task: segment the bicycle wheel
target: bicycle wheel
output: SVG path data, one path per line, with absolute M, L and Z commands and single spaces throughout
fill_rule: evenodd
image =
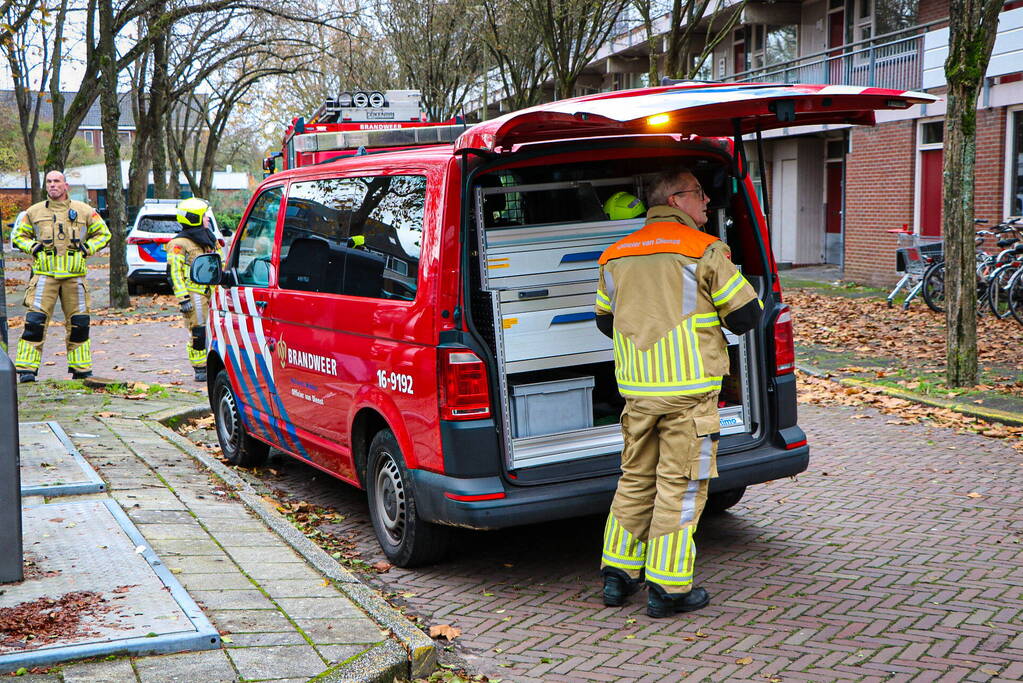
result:
M 1008 286 L 1008 307 L 1013 317 L 1023 326 L 1023 268 L 1019 268 Z
M 924 300 L 928 307 L 937 312 L 944 312 L 945 290 L 944 285 L 945 265 L 943 261 L 932 265 L 926 270 L 923 279 L 922 293 Z
M 1009 290 L 1009 284 L 1019 267 L 1014 263 L 1008 263 L 997 268 L 988 278 L 987 297 L 987 302 L 991 311 L 1000 319 L 1007 317 L 1010 313 L 1008 298 Z

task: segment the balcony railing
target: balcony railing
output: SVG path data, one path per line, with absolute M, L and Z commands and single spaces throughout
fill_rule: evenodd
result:
M 863 86 L 907 90 L 919 89 L 922 85 L 924 33 L 938 22 L 933 22 L 906 30 L 848 44 L 792 60 L 742 72 L 726 77 L 725 81 L 804 83 Z

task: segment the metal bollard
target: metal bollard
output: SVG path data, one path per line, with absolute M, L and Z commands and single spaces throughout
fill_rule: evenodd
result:
M 0 352 L 5 353 L 7 352 L 9 342 L 8 335 L 7 307 L 4 281 L 5 283 L 4 244 L 4 239 L 0 234 Z
M 20 475 L 20 460 L 16 382 L 16 371 L 12 361 L 5 352 L 0 357 L 0 583 L 16 582 L 23 580 L 23 556 Z

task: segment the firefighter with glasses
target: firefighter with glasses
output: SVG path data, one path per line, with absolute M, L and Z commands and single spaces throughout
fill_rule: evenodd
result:
M 40 365 L 47 326 L 58 299 L 64 314 L 66 331 L 65 340 L 68 371 L 74 379 L 86 378 L 92 375 L 90 332 L 89 295 L 86 283 L 86 259 L 107 245 L 111 238 L 108 228 L 97 212 L 87 204 L 69 199 L 69 187 L 62 171 L 50 171 L 45 178 L 46 199 L 29 207 L 13 230 L 12 241 L 15 246 L 33 257 L 32 274 L 24 301 L 26 311 L 24 331 L 17 345 L 15 363 L 21 383 L 35 381 Z
M 209 253 L 219 253 L 223 261 L 223 254 L 212 230 L 210 207 L 206 201 L 196 198 L 190 198 L 180 201 L 176 209 L 176 218 L 182 229 L 165 246 L 167 253 L 168 271 L 174 294 L 178 299 L 181 312 L 190 335 L 187 353 L 196 381 L 206 381 L 206 323 L 212 287 L 198 284 L 190 278 L 191 264 L 198 255 Z
M 625 404 L 621 419 L 624 447 L 621 457 L 622 473 L 606 524 L 602 551 L 603 599 L 607 606 L 619 605 L 645 581 L 648 587 L 648 616 L 659 617 L 697 610 L 710 603 L 707 590 L 694 586 L 695 532 L 707 498 L 710 479 L 717 476 L 716 455 L 719 433 L 718 396 L 730 363 L 721 326 L 741 335 L 759 323 L 763 307 L 755 291 L 731 261 L 727 244 L 700 229 L 707 221 L 708 198 L 691 170 L 678 170 L 659 175 L 650 186 L 646 224 L 610 247 L 601 255 L 596 308 L 598 328 L 613 340 L 616 379 Z

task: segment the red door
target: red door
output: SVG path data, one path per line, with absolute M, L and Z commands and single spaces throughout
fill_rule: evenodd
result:
M 840 11 L 829 14 L 828 48 L 840 48 L 845 42 L 845 28 L 844 11 Z M 844 82 L 844 61 L 841 57 L 841 49 L 834 49 L 828 52 L 828 82 L 834 84 L 840 84 Z
M 733 46 L 733 73 L 740 73 L 746 71 L 746 66 L 745 45 L 741 41 Z
M 919 210 L 921 235 L 938 236 L 942 235 L 942 179 L 943 149 L 932 149 L 921 151 L 920 166 L 921 170 Z
M 840 234 L 842 230 L 842 195 L 843 165 L 841 161 L 835 161 L 826 163 L 826 234 Z

